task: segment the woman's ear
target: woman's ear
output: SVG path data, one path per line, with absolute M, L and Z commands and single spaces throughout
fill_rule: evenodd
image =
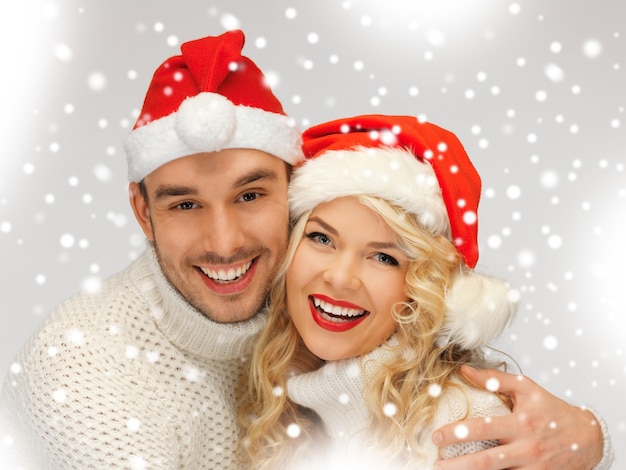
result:
M 129 198 L 130 204 L 136 219 L 145 235 L 149 240 L 154 241 L 154 232 L 153 230 L 148 201 L 144 197 L 138 183 L 132 182 L 129 186 Z

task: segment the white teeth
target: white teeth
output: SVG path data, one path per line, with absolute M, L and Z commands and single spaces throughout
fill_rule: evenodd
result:
M 236 279 L 247 272 L 251 265 L 253 261 L 249 261 L 246 265 L 238 267 L 236 270 L 232 268 L 227 271 L 222 269 L 218 271 L 206 269 L 207 268 L 200 267 L 200 270 L 208 277 L 214 280 L 219 281 L 231 281 Z
M 313 297 L 314 305 L 319 308 L 326 313 L 331 314 L 336 316 L 349 317 L 354 317 L 359 316 L 365 313 L 365 310 L 359 309 L 355 309 L 344 307 L 340 307 L 324 301 L 316 297 Z

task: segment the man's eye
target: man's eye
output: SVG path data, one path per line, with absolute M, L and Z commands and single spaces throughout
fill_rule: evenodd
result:
M 244 202 L 248 202 L 256 200 L 259 196 L 259 193 L 253 192 L 249 192 L 251 193 L 247 193 L 243 194 L 240 198 L 240 201 Z
M 195 204 L 191 202 L 185 202 L 178 204 L 176 207 L 182 210 L 189 210 L 194 208 L 197 207 L 196 204 Z

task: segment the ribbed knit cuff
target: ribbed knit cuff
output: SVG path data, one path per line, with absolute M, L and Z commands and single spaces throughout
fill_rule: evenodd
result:
M 592 469 L 595 470 L 609 470 L 614 460 L 614 453 L 609 434 L 607 426 L 603 419 L 598 415 L 596 411 L 590 408 L 586 407 L 580 407 L 591 412 L 594 416 L 601 430 L 603 439 L 603 453 L 601 461 Z

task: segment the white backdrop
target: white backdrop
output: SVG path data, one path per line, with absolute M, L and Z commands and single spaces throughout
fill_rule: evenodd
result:
M 143 250 L 143 237 L 127 205 L 125 156 L 121 144 L 134 121 L 153 71 L 166 57 L 178 54 L 180 42 L 241 27 L 248 37 L 244 50 L 269 76 L 288 113 L 304 127 L 338 117 L 366 113 L 422 115 L 458 134 L 483 177 L 484 193 L 479 214 L 481 257 L 478 269 L 509 279 L 523 294 L 520 313 L 499 344 L 518 359 L 525 373 L 571 403 L 593 405 L 607 420 L 617 452 L 617 469 L 626 467 L 626 427 L 624 335 L 626 328 L 626 219 L 626 4 L 621 0 L 384 0 L 225 0 L 203 1 L 113 0 L 88 2 L 76 0 L 12 0 L 0 6 L 0 99 L 2 155 L 0 162 L 0 371 L 4 375 L 21 345 L 59 301 L 82 289 L 97 289 L 100 280 L 123 268 Z

